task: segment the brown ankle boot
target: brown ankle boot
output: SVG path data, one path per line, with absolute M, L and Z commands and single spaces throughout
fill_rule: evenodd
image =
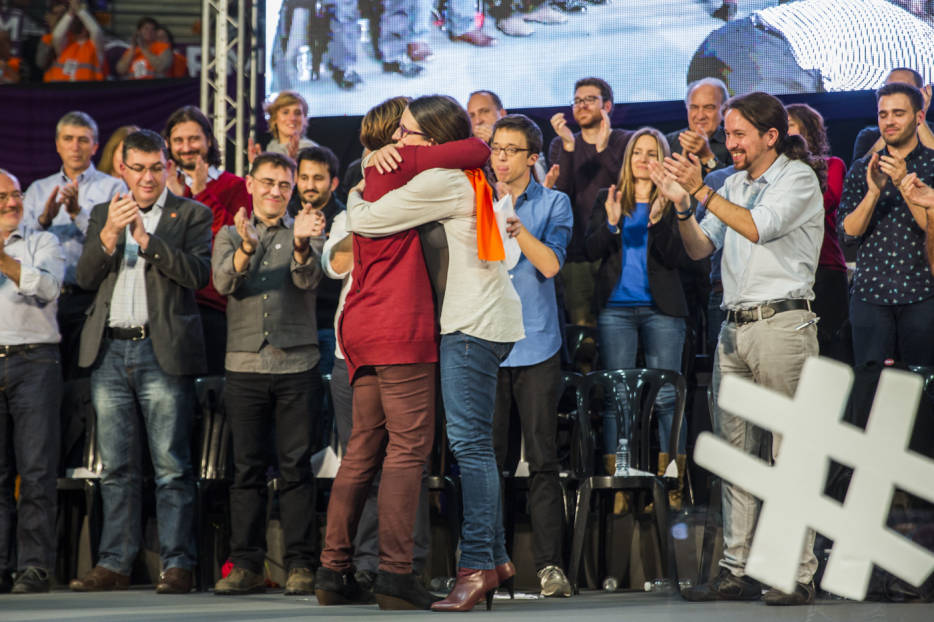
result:
M 676 489 L 669 491 L 669 501 L 670 509 L 677 511 L 681 510 L 683 506 L 683 493 L 687 458 L 686 454 L 678 454 L 676 458 L 676 462 L 678 470 L 678 485 Z

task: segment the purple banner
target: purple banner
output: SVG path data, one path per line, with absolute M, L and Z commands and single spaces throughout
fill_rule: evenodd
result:
M 115 129 L 123 125 L 134 124 L 160 133 L 169 115 L 177 108 L 186 105 L 198 105 L 200 84 L 198 79 L 110 82 L 23 86 L 11 85 L 0 87 L 0 166 L 17 175 L 24 189 L 35 179 L 49 175 L 62 165 L 55 148 L 55 127 L 58 120 L 65 113 L 74 110 L 81 110 L 91 115 L 99 125 L 99 143 L 103 145 Z

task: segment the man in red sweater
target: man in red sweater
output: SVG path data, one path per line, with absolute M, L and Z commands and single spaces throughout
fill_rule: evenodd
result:
M 252 211 L 252 199 L 247 191 L 244 179 L 216 167 L 220 164 L 220 151 L 209 120 L 196 106 L 185 106 L 175 111 L 168 119 L 163 134 L 171 156 L 167 186 L 175 195 L 193 198 L 209 207 L 213 214 L 212 232 L 215 237 L 222 227 L 234 224 L 234 215 L 243 206 L 249 215 Z M 197 293 L 196 297 L 202 317 L 209 374 L 223 374 L 227 332 L 226 301 L 213 287 L 213 278 L 211 283 Z

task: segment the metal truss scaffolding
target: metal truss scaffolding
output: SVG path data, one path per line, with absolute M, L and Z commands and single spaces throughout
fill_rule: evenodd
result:
M 259 52 L 257 43 L 258 23 L 257 0 L 203 0 L 202 13 L 202 57 L 200 98 L 200 107 L 212 122 L 215 137 L 220 147 L 223 168 L 241 176 L 245 173 L 247 140 L 254 120 L 254 108 Z M 228 154 L 232 155 L 233 163 L 229 162 Z

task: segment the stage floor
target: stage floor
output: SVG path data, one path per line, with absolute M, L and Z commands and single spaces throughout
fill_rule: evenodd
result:
M 426 612 L 380 612 L 376 606 L 319 607 L 314 597 L 284 597 L 281 592 L 237 597 L 219 597 L 209 593 L 194 593 L 184 596 L 158 596 L 150 589 L 141 588 L 119 593 L 81 594 L 58 590 L 50 594 L 34 596 L 0 595 L 0 618 L 3 622 L 91 620 L 99 622 L 172 621 L 197 621 L 274 620 L 278 622 L 306 621 L 310 618 L 345 621 L 391 617 L 395 619 L 413 619 L 433 614 Z M 693 622 L 756 622 L 819 620 L 823 622 L 930 622 L 934 617 L 934 605 L 860 603 L 836 600 L 819 601 L 812 607 L 769 608 L 762 603 L 688 603 L 678 597 L 653 594 L 586 592 L 570 599 L 495 599 L 491 618 L 497 621 L 534 620 L 541 622 L 552 620 L 582 622 L 599 620 L 651 622 L 678 620 Z M 482 607 L 475 610 L 475 616 L 483 615 Z

